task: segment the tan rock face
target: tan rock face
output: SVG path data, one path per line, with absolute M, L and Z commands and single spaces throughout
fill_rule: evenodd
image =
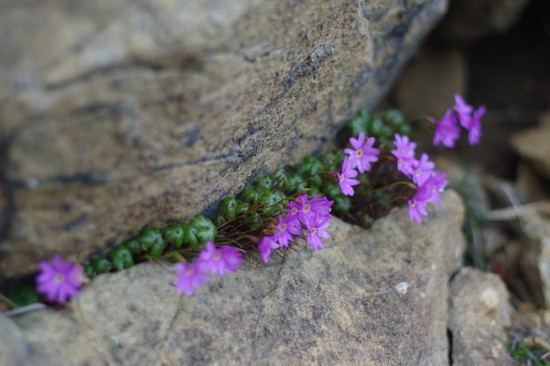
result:
M 548 179 L 550 179 L 550 146 L 547 141 L 550 141 L 550 125 L 542 124 L 541 126 L 520 132 L 512 136 L 511 143 L 514 148 L 522 157 L 527 159 L 537 170 L 539 172 Z
M 505 329 L 511 325 L 511 309 L 508 302 L 509 294 L 503 282 L 497 275 L 470 268 L 462 268 L 450 284 L 450 298 L 451 310 L 449 320 L 449 328 L 452 334 L 452 357 L 453 365 L 467 366 L 488 365 L 499 365 L 506 364 L 508 354 L 504 345 L 498 339 L 506 341 L 507 337 Z
M 368 232 L 334 219 L 329 229 L 332 237 L 325 249 L 314 253 L 306 246 L 295 246 L 283 252 L 282 257 L 265 266 L 252 258 L 235 273 L 201 287 L 193 297 L 179 297 L 171 284 L 175 273 L 159 264 L 142 264 L 120 273 L 99 276 L 76 297 L 67 311 L 40 311 L 14 318 L 23 337 L 21 347 L 26 347 L 26 362 L 38 365 L 73 365 L 98 364 L 121 365 L 199 365 L 216 363 L 227 365 L 259 364 L 265 365 L 341 364 L 356 365 L 447 365 L 449 347 L 446 336 L 448 316 L 448 279 L 459 268 L 464 246 L 461 229 L 464 211 L 459 197 L 453 191 L 442 195 L 442 206 L 435 208 L 423 224 L 409 222 L 407 208 L 403 208 L 376 222 Z M 0 343 L 0 355 L 6 349 Z
M 291 1 L 245 0 L 106 1 L 32 0 L 0 4 L 0 114 L 2 203 L 0 278 L 24 274 L 34 269 L 38 260 L 57 252 L 81 262 L 94 249 L 123 240 L 147 224 L 162 226 L 169 220 L 184 220 L 201 211 L 209 212 L 223 196 L 237 192 L 256 175 L 297 160 L 318 149 L 360 105 L 375 105 L 419 42 L 445 11 L 446 0 L 417 0 L 399 4 L 387 1 Z

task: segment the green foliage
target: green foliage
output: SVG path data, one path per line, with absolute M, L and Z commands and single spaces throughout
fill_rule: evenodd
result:
M 35 303 L 40 301 L 39 296 L 35 289 L 35 287 L 29 284 L 24 284 L 6 296 L 7 300 L 6 303 L 9 307 L 11 309 L 24 306 Z
M 113 265 L 115 269 L 120 270 L 130 267 L 134 265 L 133 256 L 127 245 L 124 243 L 118 245 L 112 250 L 107 255 Z
M 383 112 L 381 116 L 377 116 L 371 113 L 365 108 L 361 108 L 355 116 L 348 122 L 347 126 L 352 136 L 358 136 L 362 131 L 367 136 L 372 136 L 376 137 L 379 144 L 387 145 L 391 144 L 395 133 L 409 136 L 412 131 L 410 126 L 405 119 L 402 113 L 394 109 L 390 109 Z

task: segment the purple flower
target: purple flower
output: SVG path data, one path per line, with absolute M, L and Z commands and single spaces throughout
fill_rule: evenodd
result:
M 324 244 L 321 238 L 330 238 L 330 235 L 324 230 L 329 226 L 329 221 L 324 217 L 311 217 L 311 215 L 305 223 L 304 222 L 307 233 L 306 242 L 312 247 L 313 251 L 324 248 Z
M 45 295 L 49 301 L 55 301 L 62 304 L 66 302 L 68 298 L 75 296 L 80 288 L 83 284 L 82 275 L 84 270 L 81 266 L 70 261 L 63 261 L 60 256 L 56 254 L 52 258 L 50 262 L 42 261 L 39 263 L 40 271 L 36 278 L 37 286 L 37 291 Z
M 442 192 L 447 185 L 446 173 L 442 173 L 438 171 L 434 171 L 429 178 L 431 182 L 432 192 L 432 196 L 428 200 L 428 202 L 436 202 L 440 205 L 441 204 L 440 199 L 440 192 Z
M 353 147 L 353 149 L 345 148 L 344 152 L 349 155 L 349 159 L 351 167 L 353 168 L 357 167 L 360 173 L 363 173 L 371 169 L 370 162 L 375 162 L 379 159 L 377 157 L 381 150 L 372 147 L 375 142 L 375 138 L 371 137 L 365 140 L 365 134 L 362 132 L 360 132 L 358 139 L 350 138 L 349 141 Z
M 287 247 L 289 242 L 293 242 L 293 235 L 301 235 L 301 225 L 299 221 L 296 217 L 290 218 L 284 217 L 284 219 L 282 215 L 279 215 L 277 227 L 277 232 L 273 235 L 280 247 Z
M 287 211 L 286 217 L 289 219 L 300 219 L 301 207 L 298 203 L 294 201 L 290 201 L 288 206 Z
M 221 252 L 221 258 L 225 261 L 226 269 L 232 272 L 236 272 L 238 267 L 243 261 L 242 257 L 242 253 L 237 250 L 236 248 L 228 246 L 223 246 L 219 249 Z
M 435 164 L 429 160 L 428 154 L 423 153 L 420 160 L 415 160 L 414 167 L 413 182 L 418 185 L 422 185 L 430 176 L 432 171 L 435 166 Z
M 330 216 L 331 207 L 335 201 L 330 200 L 325 196 L 319 197 L 313 196 L 312 200 L 308 200 L 308 195 L 307 194 L 296 197 L 300 204 L 301 210 L 307 215 L 317 214 Z
M 481 132 L 481 119 L 486 112 L 486 108 L 484 106 L 480 106 L 474 113 L 471 119 L 469 127 L 469 131 L 468 140 L 470 145 L 474 145 L 479 144 L 480 140 Z
M 195 290 L 199 287 L 204 283 L 206 283 L 210 280 L 210 276 L 203 272 L 197 267 L 196 263 L 192 264 L 186 263 L 179 263 L 174 266 L 174 268 L 178 275 L 177 279 L 174 282 L 175 287 L 180 295 L 184 293 L 189 296 L 191 296 Z
M 348 157 L 345 157 L 342 167 L 342 173 L 337 173 L 337 177 L 343 194 L 345 195 L 352 196 L 354 195 L 354 190 L 352 186 L 360 184 L 358 180 L 354 179 L 358 174 L 356 170 L 355 171 L 349 161 Z
M 455 102 L 454 110 L 457 112 L 459 121 L 464 128 L 469 129 L 471 120 L 471 114 L 473 111 L 473 107 L 467 104 L 464 100 L 459 94 L 455 94 L 454 98 Z
M 207 241 L 204 248 L 199 254 L 196 264 L 200 271 L 216 273 L 220 275 L 220 277 L 224 277 L 227 270 L 236 271 L 236 266 L 242 262 L 242 254 L 234 248 L 228 247 L 217 249 L 214 243 L 210 241 Z
M 408 137 L 406 136 L 401 137 L 399 134 L 395 134 L 395 138 L 394 142 L 396 149 L 390 152 L 397 158 L 397 162 L 398 170 L 402 172 L 406 175 L 410 177 L 414 169 L 413 165 L 415 161 L 414 156 L 415 152 L 416 144 L 409 141 Z
M 448 109 L 443 117 L 439 121 L 431 120 L 435 125 L 435 133 L 433 141 L 433 145 L 438 145 L 441 141 L 444 146 L 451 148 L 455 146 L 455 142 L 460 136 L 460 129 L 457 123 L 457 117 L 453 109 Z
M 271 252 L 279 247 L 275 237 L 271 236 L 266 236 L 261 239 L 259 245 L 258 243 L 258 248 L 262 256 L 263 262 L 268 263 Z
M 414 196 L 408 201 L 409 209 L 409 215 L 410 221 L 415 221 L 421 222 L 421 215 L 427 215 L 426 204 L 431 199 L 433 191 L 433 182 L 428 179 L 424 184 L 418 187 L 416 192 Z

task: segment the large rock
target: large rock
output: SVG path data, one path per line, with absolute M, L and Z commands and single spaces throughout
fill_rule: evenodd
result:
M 541 299 L 543 303 L 537 305 L 550 308 L 550 218 L 536 212 L 535 214 L 525 215 L 520 218 L 520 229 L 525 241 L 525 245 L 522 251 L 521 264 L 525 276 L 531 291 L 536 299 Z
M 483 272 L 473 268 L 462 268 L 458 274 L 454 277 L 450 285 L 450 306 L 449 329 L 452 334 L 452 357 L 453 365 L 462 366 L 494 366 L 506 364 L 508 353 L 504 344 L 507 340 L 506 330 L 511 324 L 511 307 L 509 303 L 509 294 L 504 283 L 497 275 Z
M 393 79 L 426 34 L 446 10 L 447 0 L 383 1 L 303 1 L 239 0 L 110 1 L 30 0 L 0 4 L 0 113 L 1 209 L 0 232 L 0 277 L 22 275 L 36 268 L 36 262 L 57 252 L 80 262 L 94 249 L 125 239 L 146 224 L 162 226 L 169 220 L 183 220 L 203 210 L 209 211 L 221 197 L 235 193 L 256 176 L 320 149 L 345 119 L 349 118 L 360 105 L 374 106 L 391 84 Z
M 252 258 L 235 273 L 214 281 L 197 291 L 193 297 L 179 297 L 171 284 L 175 274 L 162 264 L 139 265 L 121 273 L 99 276 L 77 296 L 66 311 L 39 311 L 15 318 L 28 350 L 28 363 L 36 365 L 198 365 L 218 363 L 225 365 L 255 364 L 260 365 L 345 364 L 380 365 L 447 365 L 449 348 L 447 336 L 448 308 L 448 279 L 459 267 L 464 247 L 461 229 L 464 211 L 459 197 L 452 192 L 443 195 L 442 206 L 434 209 L 423 224 L 409 222 L 407 209 L 403 208 L 376 222 L 368 232 L 334 219 L 330 228 L 333 239 L 327 242 L 327 248 L 315 253 L 301 244 L 282 252 L 282 257 L 265 267 Z M 8 350 L 0 343 L 0 354 Z
M 550 179 L 550 146 L 547 141 L 550 141 L 550 125 L 546 124 L 542 124 L 541 126 L 522 131 L 517 133 L 511 137 L 511 143 L 514 148 L 521 156 L 529 161 L 538 171 L 548 179 Z

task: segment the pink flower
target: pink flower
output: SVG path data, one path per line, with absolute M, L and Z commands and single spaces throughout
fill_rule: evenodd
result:
M 52 258 L 50 262 L 42 261 L 39 263 L 40 271 L 36 278 L 37 286 L 37 291 L 45 295 L 49 301 L 55 301 L 59 303 L 65 303 L 67 299 L 76 295 L 83 284 L 82 278 L 83 270 L 81 266 L 69 261 L 63 261 L 60 256 L 56 254 Z
M 414 196 L 408 201 L 409 209 L 409 215 L 410 221 L 416 221 L 421 222 L 421 215 L 427 215 L 426 205 L 428 201 L 432 198 L 433 190 L 433 182 L 428 179 L 424 184 L 418 187 L 416 192 Z
M 480 140 L 481 132 L 481 119 L 486 112 L 486 108 L 484 106 L 480 106 L 474 113 L 471 119 L 469 127 L 469 131 L 468 140 L 470 145 L 474 145 L 479 144 Z
M 358 174 L 356 170 L 354 170 L 352 166 L 349 162 L 348 157 L 345 157 L 342 167 L 342 173 L 338 173 L 337 176 L 343 195 L 354 196 L 354 190 L 352 186 L 360 184 L 358 180 L 354 179 Z
M 243 261 L 242 257 L 242 253 L 237 250 L 236 248 L 228 246 L 223 246 L 219 249 L 221 252 L 221 258 L 225 261 L 226 269 L 232 272 L 236 272 L 238 267 Z
M 409 141 L 408 137 L 406 136 L 401 137 L 399 134 L 395 134 L 395 138 L 394 142 L 396 149 L 390 152 L 397 158 L 397 162 L 398 170 L 402 172 L 409 177 L 410 177 L 414 169 L 413 165 L 415 161 L 414 156 L 415 152 L 416 144 Z
M 186 295 L 191 296 L 195 290 L 203 284 L 208 282 L 210 280 L 210 276 L 203 272 L 197 267 L 196 263 L 192 264 L 186 263 L 179 263 L 174 266 L 174 268 L 178 275 L 177 279 L 174 282 L 176 289 L 180 295 L 185 293 Z
M 300 217 L 303 223 L 306 217 L 308 216 L 317 214 L 326 216 L 330 216 L 331 207 L 335 201 L 329 200 L 326 196 L 318 197 L 314 196 L 310 201 L 307 196 L 309 195 L 305 194 L 297 197 L 298 205 L 302 214 Z
M 289 219 L 300 219 L 301 207 L 298 203 L 294 201 L 290 201 L 287 210 L 286 217 Z M 302 196 L 297 196 L 300 197 Z
M 414 167 L 413 182 L 418 185 L 422 185 L 430 176 L 432 171 L 435 166 L 435 164 L 429 160 L 428 154 L 423 153 L 420 160 L 415 160 Z
M 428 200 L 428 202 L 435 202 L 441 205 L 440 198 L 440 192 L 442 192 L 447 185 L 446 173 L 442 173 L 438 171 L 434 171 L 429 179 L 431 180 L 432 196 Z
M 214 243 L 210 241 L 207 241 L 203 249 L 199 254 L 196 264 L 199 270 L 203 272 L 210 272 L 219 274 L 221 278 L 224 277 L 227 270 L 236 271 L 236 267 L 242 262 L 242 254 L 234 248 L 228 247 L 217 249 Z
M 435 126 L 435 133 L 433 141 L 433 145 L 437 145 L 442 142 L 444 146 L 451 148 L 455 146 L 455 142 L 460 136 L 460 129 L 457 123 L 457 116 L 453 109 L 448 109 L 440 121 L 436 121 L 431 119 Z
M 294 238 L 292 237 L 295 235 L 300 235 L 302 230 L 301 229 L 301 224 L 297 218 L 284 218 L 281 214 L 278 219 L 277 232 L 273 235 L 280 247 L 287 247 L 289 242 L 292 242 Z
M 464 128 L 469 129 L 471 120 L 471 114 L 473 111 L 473 107 L 467 104 L 464 100 L 459 94 L 455 94 L 454 98 L 455 102 L 454 110 L 457 112 L 459 121 Z
M 312 247 L 313 251 L 324 248 L 324 244 L 321 238 L 330 238 L 330 236 L 325 230 L 328 226 L 330 221 L 325 218 L 317 216 L 318 217 L 309 217 L 305 223 L 305 227 L 307 232 L 306 242 Z
M 371 169 L 370 163 L 378 160 L 377 156 L 380 154 L 380 150 L 372 147 L 375 142 L 375 138 L 371 137 L 365 140 L 365 134 L 362 132 L 360 132 L 358 139 L 350 138 L 349 141 L 353 147 L 353 149 L 345 148 L 344 152 L 349 155 L 349 159 L 351 167 L 353 168 L 357 167 L 360 173 L 363 173 Z
M 279 246 L 276 240 L 273 236 L 265 236 L 267 237 L 263 237 L 258 245 L 258 248 L 262 256 L 263 262 L 268 263 L 271 252 L 279 247 Z

